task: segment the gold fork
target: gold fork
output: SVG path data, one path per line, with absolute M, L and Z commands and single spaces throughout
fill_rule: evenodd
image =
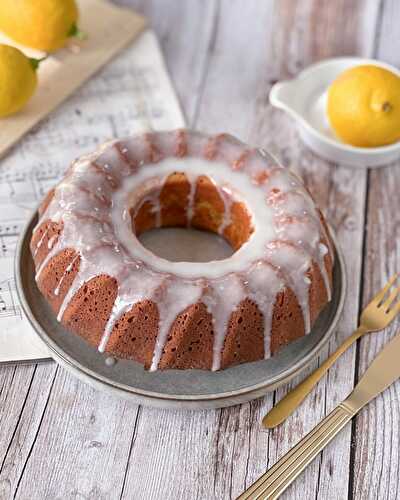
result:
M 262 422 L 265 428 L 273 428 L 281 423 L 296 409 L 322 377 L 339 357 L 356 341 L 366 333 L 375 332 L 383 329 L 390 324 L 393 319 L 400 311 L 400 304 L 390 309 L 400 291 L 400 286 L 391 291 L 390 290 L 400 274 L 397 273 L 373 299 L 362 312 L 359 326 L 355 332 L 343 342 L 341 346 L 317 369 L 294 389 L 291 391 L 270 410 L 264 417 Z

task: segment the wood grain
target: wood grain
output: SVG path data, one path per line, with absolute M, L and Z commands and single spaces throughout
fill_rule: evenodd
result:
M 400 495 L 400 442 L 398 432 L 400 425 L 400 381 L 397 381 L 363 410 L 357 419 L 355 428 L 354 473 L 352 491 L 355 499 L 371 498 L 397 499 Z M 370 172 L 369 183 L 369 199 L 367 217 L 367 235 L 365 257 L 363 302 L 367 303 L 376 291 L 396 272 L 400 270 L 400 225 L 399 211 L 400 161 L 390 166 Z M 397 19 L 400 15 L 400 4 L 394 0 L 383 3 L 380 15 L 379 29 L 375 47 L 376 57 L 395 65 L 400 66 L 400 52 L 393 47 L 399 46 L 400 38 Z M 360 345 L 357 379 L 359 378 L 388 340 L 394 335 L 399 333 L 400 323 L 398 319 L 384 331 L 362 339 Z
M 301 174 L 336 231 L 349 269 L 349 290 L 344 315 L 337 331 L 321 359 L 356 327 L 361 298 L 364 303 L 399 266 L 400 255 L 397 193 L 400 185 L 399 165 L 368 173 L 330 164 L 317 158 L 300 143 L 294 123 L 286 115 L 268 106 L 268 92 L 275 80 L 292 77 L 307 65 L 322 58 L 346 54 L 373 55 L 398 65 L 400 7 L 397 1 L 353 0 L 270 0 L 263 2 L 245 2 L 238 0 L 204 1 L 118 0 L 119 4 L 133 7 L 147 16 L 158 35 L 189 124 L 210 132 L 228 131 L 251 143 L 270 149 L 286 164 Z M 298 379 L 287 387 L 254 402 L 218 411 L 172 412 L 140 408 L 128 402 L 111 397 L 82 384 L 54 365 L 0 367 L 0 498 L 42 499 L 69 498 L 114 499 L 227 499 L 236 497 L 296 442 L 351 390 L 353 383 L 395 330 L 395 325 L 385 333 L 363 339 L 358 349 L 348 351 L 295 414 L 281 427 L 271 432 L 261 429 L 260 418 Z M 283 496 L 291 499 L 394 498 L 398 496 L 399 470 L 399 387 L 397 383 L 361 414 L 352 430 L 349 425 Z
M 338 234 L 339 241 L 346 257 L 346 265 L 355 272 L 350 275 L 348 298 L 343 318 L 338 331 L 328 348 L 333 349 L 356 326 L 363 240 L 363 229 L 366 188 L 366 174 L 362 171 L 356 177 L 352 170 L 331 165 L 321 160 L 305 149 L 299 141 L 294 125 L 287 116 L 265 105 L 267 94 L 259 94 L 257 98 L 259 105 L 255 131 L 267 149 L 274 151 L 282 161 L 301 174 Z M 275 55 L 270 71 L 270 81 L 290 77 L 309 64 L 321 58 L 350 53 L 370 56 L 367 51 L 371 45 L 363 42 L 363 38 L 357 28 L 364 13 L 365 2 L 302 2 L 301 9 L 293 13 L 292 2 L 280 2 L 276 17 L 273 23 L 278 36 L 274 37 L 271 53 Z M 338 402 L 351 390 L 353 380 L 354 348 L 339 361 L 295 415 L 288 420 L 285 425 L 271 432 L 268 447 L 268 465 L 274 463 L 283 452 L 291 447 L 309 430 Z M 348 485 L 347 481 L 349 458 L 350 428 L 348 428 L 301 477 L 287 493 L 287 498 L 329 498 L 329 491 L 334 491 L 338 499 L 347 496 Z M 340 37 L 344 17 L 353 28 L 346 37 Z M 368 36 L 374 37 L 374 23 L 370 21 Z M 285 388 L 276 392 L 278 399 L 287 392 Z M 268 80 L 261 86 L 268 91 Z M 368 25 L 367 20 L 363 20 L 363 25 Z M 256 438 L 255 443 L 264 443 Z M 289 387 L 298 383 L 296 379 Z
M 40 365 L 36 367 L 20 366 L 15 367 L 15 373 L 11 386 L 3 403 L 0 407 L 0 418 L 2 433 L 1 442 L 3 455 L 0 470 L 0 499 L 12 498 L 18 487 L 19 482 L 24 472 L 27 461 L 31 454 L 42 420 L 57 369 L 54 363 Z M 1 370 L 10 371 L 12 367 L 6 367 Z M 9 421 L 9 425 L 4 428 L 3 425 Z M 8 434 L 3 437 L 3 429 Z M 19 407 L 10 408 L 16 403 Z

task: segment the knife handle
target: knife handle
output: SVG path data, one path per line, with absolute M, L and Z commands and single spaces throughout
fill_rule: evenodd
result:
M 365 328 L 361 326 L 337 348 L 337 350 L 333 353 L 312 373 L 308 376 L 298 385 L 284 396 L 263 418 L 263 425 L 268 428 L 273 428 L 280 424 L 285 420 L 296 410 L 307 396 L 336 361 L 348 348 L 366 332 Z
M 279 497 L 283 492 L 321 451 L 341 430 L 352 418 L 357 413 L 346 406 L 347 405 L 340 404 L 294 447 L 285 455 L 270 469 L 262 476 L 247 490 L 237 499 L 243 500 L 247 499 L 256 500 L 262 500 L 264 499 L 273 500 Z

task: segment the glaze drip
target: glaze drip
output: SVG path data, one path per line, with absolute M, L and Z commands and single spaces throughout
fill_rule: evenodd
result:
M 313 263 L 318 264 L 329 298 L 331 293 L 329 276 L 325 264 L 326 254 L 332 255 L 329 241 L 312 200 L 299 179 L 278 164 L 264 152 L 247 149 L 242 143 L 226 135 L 210 138 L 201 134 L 179 131 L 145 135 L 107 143 L 96 152 L 75 162 L 64 179 L 55 189 L 54 196 L 40 219 L 38 226 L 47 221 L 63 224 L 60 236 L 49 238 L 47 255 L 37 268 L 36 279 L 40 281 L 41 273 L 55 256 L 67 249 L 75 250 L 76 255 L 59 280 L 52 294 L 59 296 L 63 281 L 79 257 L 79 268 L 69 289 L 63 298 L 57 316 L 61 322 L 73 296 L 93 278 L 103 275 L 116 279 L 118 288 L 116 298 L 99 344 L 99 350 L 104 353 L 116 324 L 136 303 L 150 299 L 158 306 L 159 326 L 150 370 L 158 368 L 172 326 L 177 317 L 193 304 L 204 303 L 212 317 L 214 336 L 212 370 L 220 369 L 224 343 L 232 314 L 247 297 L 256 303 L 264 318 L 264 356 L 269 357 L 274 305 L 278 294 L 288 286 L 293 291 L 302 310 L 306 333 L 310 331 L 309 276 Z M 151 253 L 138 242 L 133 225 L 135 217 L 146 202 L 151 204 L 157 228 L 162 226 L 161 191 L 168 177 L 175 172 L 183 172 L 190 183 L 186 206 L 186 219 L 189 226 L 195 212 L 196 187 L 200 176 L 206 176 L 213 183 L 224 206 L 223 217 L 217 231 L 223 235 L 232 224 L 232 204 L 236 201 L 243 203 L 250 214 L 253 233 L 230 258 L 206 263 L 170 262 Z M 34 251 L 34 257 L 47 237 L 48 228 L 40 238 Z
M 238 276 L 234 274 L 229 274 L 228 276 L 217 279 L 213 284 L 208 286 L 208 289 L 202 299 L 212 317 L 213 326 L 215 337 L 213 349 L 213 359 L 212 370 L 218 370 L 221 365 L 221 356 L 224 342 L 229 323 L 230 317 L 232 313 L 246 297 L 243 280 Z
M 39 240 L 34 251 L 33 256 L 35 257 L 39 251 L 44 241 L 48 234 L 49 230 L 49 228 L 47 228 L 43 233 L 43 234 Z

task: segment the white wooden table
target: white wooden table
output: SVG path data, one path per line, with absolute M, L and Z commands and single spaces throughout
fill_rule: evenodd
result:
M 130 5 L 148 16 L 160 39 L 166 59 L 190 126 L 211 132 L 228 131 L 251 143 L 271 149 L 284 162 L 300 172 L 337 232 L 349 272 L 349 289 L 343 318 L 321 360 L 344 339 L 356 325 L 360 308 L 400 266 L 400 164 L 374 171 L 353 170 L 322 161 L 303 147 L 291 119 L 268 105 L 268 91 L 275 80 L 291 77 L 308 64 L 326 57 L 351 54 L 378 58 L 400 66 L 400 2 L 396 0 L 118 0 L 119 4 Z M 234 499 L 309 430 L 347 394 L 373 358 L 398 327 L 398 321 L 382 334 L 366 337 L 345 354 L 296 413 L 281 427 L 271 432 L 261 429 L 260 419 L 285 392 L 285 388 L 251 403 L 223 410 L 194 412 L 169 412 L 140 407 L 89 388 L 52 363 L 35 366 L 9 366 L 0 368 L 0 498 L 37 499 Z M 352 424 L 331 444 L 286 493 L 285 498 L 296 499 L 400 499 L 399 382 L 367 407 Z

